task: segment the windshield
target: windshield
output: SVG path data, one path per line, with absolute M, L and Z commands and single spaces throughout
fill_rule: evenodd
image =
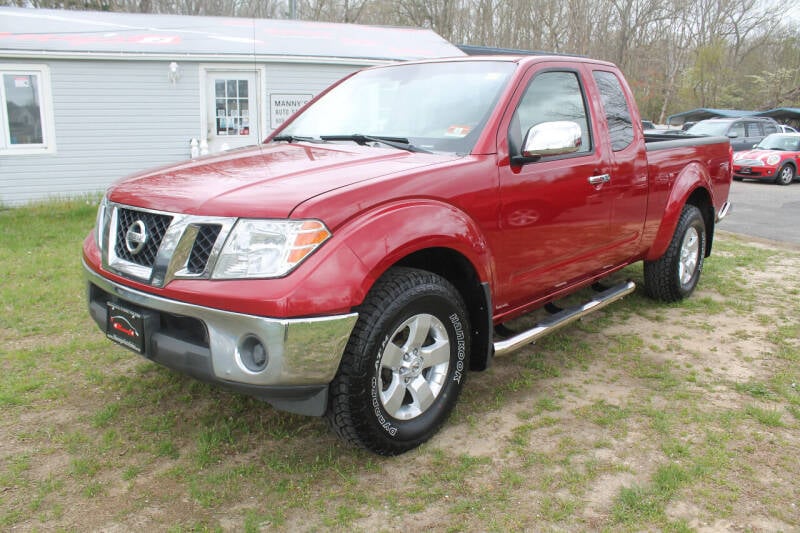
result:
M 280 132 L 279 137 L 312 138 L 357 135 L 408 140 L 410 144 L 424 150 L 463 153 L 470 152 L 491 111 L 516 64 L 512 62 L 477 61 L 473 62 L 432 63 L 399 65 L 362 71 L 337 86 L 310 107 Z
M 772 150 L 793 151 L 800 151 L 800 136 L 796 135 L 776 134 L 771 134 L 763 139 L 755 148 Z
M 687 130 L 687 134 L 696 135 L 725 136 L 730 124 L 729 122 L 711 122 L 701 121 Z

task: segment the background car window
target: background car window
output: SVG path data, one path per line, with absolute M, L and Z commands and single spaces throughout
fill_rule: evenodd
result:
M 600 92 L 608 126 L 609 134 L 613 151 L 623 150 L 633 142 L 633 126 L 627 102 L 619 80 L 613 73 L 604 71 L 594 71 L 593 75 L 598 86 Z
M 758 137 L 762 135 L 760 123 L 751 122 L 747 122 L 746 125 L 746 137 Z
M 704 120 L 693 125 L 686 130 L 690 135 L 708 135 L 723 136 L 734 130 L 727 122 L 716 122 L 712 120 Z
M 800 151 L 800 136 L 783 134 L 773 134 L 764 138 L 757 146 L 760 149 L 771 150 Z
M 775 133 L 778 131 L 777 126 L 776 126 L 772 124 L 765 124 L 764 127 L 764 131 L 765 135 L 769 135 L 770 134 Z
M 592 143 L 588 125 L 587 114 L 583 96 L 583 92 L 576 73 L 551 71 L 539 74 L 531 81 L 512 119 L 509 131 L 510 150 L 512 154 L 519 155 L 524 137 L 530 128 L 543 122 L 560 121 L 572 121 L 580 126 L 582 134 L 581 145 L 578 152 L 583 153 L 592 151 Z
M 732 125 L 730 129 L 730 133 L 734 132 L 736 133 L 738 137 L 745 137 L 745 128 L 744 123 L 740 122 L 737 122 Z

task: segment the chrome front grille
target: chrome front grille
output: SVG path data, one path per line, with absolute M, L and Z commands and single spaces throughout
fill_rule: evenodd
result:
M 173 217 L 144 211 L 137 211 L 120 207 L 117 211 L 116 241 L 115 252 L 120 259 L 146 267 L 150 267 L 154 265 L 157 253 L 164 236 L 172 221 Z M 139 242 L 142 238 L 144 242 Z
M 104 226 L 101 235 L 108 241 L 100 244 L 104 267 L 124 277 L 162 288 L 173 279 L 203 279 L 209 277 L 217 257 L 236 219 L 225 217 L 208 217 L 161 212 L 110 203 L 106 206 L 103 222 Z
M 206 269 L 210 257 L 215 244 L 222 228 L 220 225 L 203 225 L 200 228 L 195 239 L 187 264 L 186 269 L 189 273 L 198 275 L 203 273 Z

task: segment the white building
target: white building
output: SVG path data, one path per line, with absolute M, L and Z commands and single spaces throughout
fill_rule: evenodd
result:
M 127 14 L 9 8 L 0 9 L 0 206 L 19 205 L 30 201 L 100 191 L 119 178 L 136 171 L 189 158 L 194 140 L 197 152 L 206 147 L 211 152 L 257 143 L 294 111 L 333 82 L 359 68 L 391 61 L 465 55 L 457 48 L 429 30 L 276 20 Z

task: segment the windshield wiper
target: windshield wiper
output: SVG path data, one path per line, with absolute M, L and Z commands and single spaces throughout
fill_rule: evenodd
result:
M 360 134 L 354 134 L 350 135 L 321 135 L 320 138 L 325 141 L 352 141 L 364 146 L 368 142 L 380 143 L 395 148 L 411 152 L 426 153 L 434 153 L 430 151 L 411 144 L 407 138 L 398 137 L 376 136 L 372 136 Z
M 285 141 L 290 143 L 300 141 L 310 142 L 315 143 L 320 143 L 325 141 L 308 136 L 283 135 L 279 135 L 270 140 L 274 142 L 279 141 Z

